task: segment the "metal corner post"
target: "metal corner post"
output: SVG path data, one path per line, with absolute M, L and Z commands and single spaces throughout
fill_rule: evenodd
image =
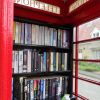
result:
M 0 100 L 11 100 L 12 84 L 11 85 L 12 81 L 12 56 L 13 40 L 13 16 L 14 0 L 0 0 Z

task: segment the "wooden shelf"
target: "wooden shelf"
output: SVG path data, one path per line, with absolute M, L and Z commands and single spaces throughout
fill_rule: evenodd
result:
M 68 53 L 70 50 L 67 48 L 58 47 L 54 46 L 48 46 L 40 45 L 26 44 L 21 44 L 17 43 L 13 45 L 13 49 L 16 50 L 29 49 L 35 49 L 39 51 L 43 51 L 44 53 L 44 51 L 48 52 L 52 51 L 53 52 L 57 52 Z
M 41 78 L 42 77 L 52 77 L 65 76 L 69 76 L 71 71 L 59 71 L 57 72 L 38 72 L 24 73 L 18 73 L 11 75 L 14 77 L 29 77 L 30 78 L 35 77 L 33 78 L 37 77 Z

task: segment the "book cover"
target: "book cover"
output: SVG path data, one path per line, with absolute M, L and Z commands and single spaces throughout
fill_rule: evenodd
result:
M 24 38 L 25 28 L 24 23 L 21 23 L 21 29 L 20 42 L 22 44 L 24 44 L 24 40 L 25 36 Z
M 25 48 L 23 51 L 23 72 L 27 72 L 28 59 L 28 52 Z
M 61 47 L 61 30 L 59 28 L 58 33 L 58 47 Z
M 41 71 L 45 72 L 46 70 L 46 52 L 44 52 L 43 55 L 43 70 Z
M 53 46 L 53 28 L 50 28 L 50 35 L 51 33 L 50 40 L 50 45 Z
M 19 66 L 19 73 L 22 73 L 23 71 L 23 50 L 20 50 L 19 53 L 19 60 L 18 58 Z
M 41 28 L 41 41 L 42 39 L 41 44 L 41 45 L 45 45 L 45 29 L 43 25 Z
M 16 22 L 16 31 L 15 35 L 16 33 L 15 38 L 15 43 L 20 43 L 21 30 L 21 23 L 20 22 Z
M 36 44 L 36 25 L 32 24 L 32 44 Z
M 32 40 L 32 25 L 27 23 L 25 23 L 25 44 L 31 44 Z
M 15 60 L 14 69 L 14 73 L 18 73 L 19 72 L 18 65 L 18 60 L 19 58 L 18 51 L 14 51 L 15 53 Z
M 65 54 L 64 65 L 64 71 L 67 71 L 67 61 L 68 63 L 67 59 L 68 61 L 67 56 L 68 56 L 67 53 L 63 53 Z
M 53 29 L 53 46 L 57 46 L 57 29 Z
M 56 71 L 58 71 L 58 52 L 56 52 Z
M 53 71 L 56 71 L 56 52 L 53 52 Z
M 54 66 L 53 63 L 53 52 L 50 52 L 50 71 L 53 71 Z
M 47 52 L 46 65 L 46 71 L 50 71 L 50 52 Z
M 15 43 L 16 31 L 16 22 L 14 20 L 14 24 L 13 33 L 13 42 Z
M 28 59 L 27 64 L 27 72 L 31 72 L 31 61 L 32 57 L 31 59 L 31 53 L 32 51 L 28 49 L 27 51 L 28 55 L 27 58 L 28 56 L 27 61 Z
M 34 92 L 33 85 L 34 87 L 33 80 L 30 80 L 30 100 L 34 100 Z

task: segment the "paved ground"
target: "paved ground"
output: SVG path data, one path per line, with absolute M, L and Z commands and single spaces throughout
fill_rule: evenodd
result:
M 100 100 L 100 86 L 89 83 L 84 81 L 85 81 L 79 80 L 78 84 L 79 84 L 79 94 L 81 94 L 82 96 L 87 97 L 89 100 Z M 85 78 L 89 78 L 89 79 L 96 80 L 97 81 L 100 82 L 100 75 L 98 74 L 98 75 L 92 75 L 93 73 L 86 73 L 86 76 L 85 73 L 82 73 L 80 72 L 79 76 L 85 77 Z M 83 74 L 84 74 L 84 75 Z M 91 75 L 92 75 L 92 76 Z M 97 77 L 97 78 L 96 78 Z

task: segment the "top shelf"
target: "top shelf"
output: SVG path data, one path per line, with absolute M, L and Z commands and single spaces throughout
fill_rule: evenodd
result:
M 36 50 L 50 52 L 50 51 L 53 52 L 59 52 L 68 53 L 70 50 L 67 48 L 65 48 L 53 46 L 40 45 L 26 44 L 15 43 L 13 46 L 13 50 L 17 50 L 28 49 L 36 49 Z

